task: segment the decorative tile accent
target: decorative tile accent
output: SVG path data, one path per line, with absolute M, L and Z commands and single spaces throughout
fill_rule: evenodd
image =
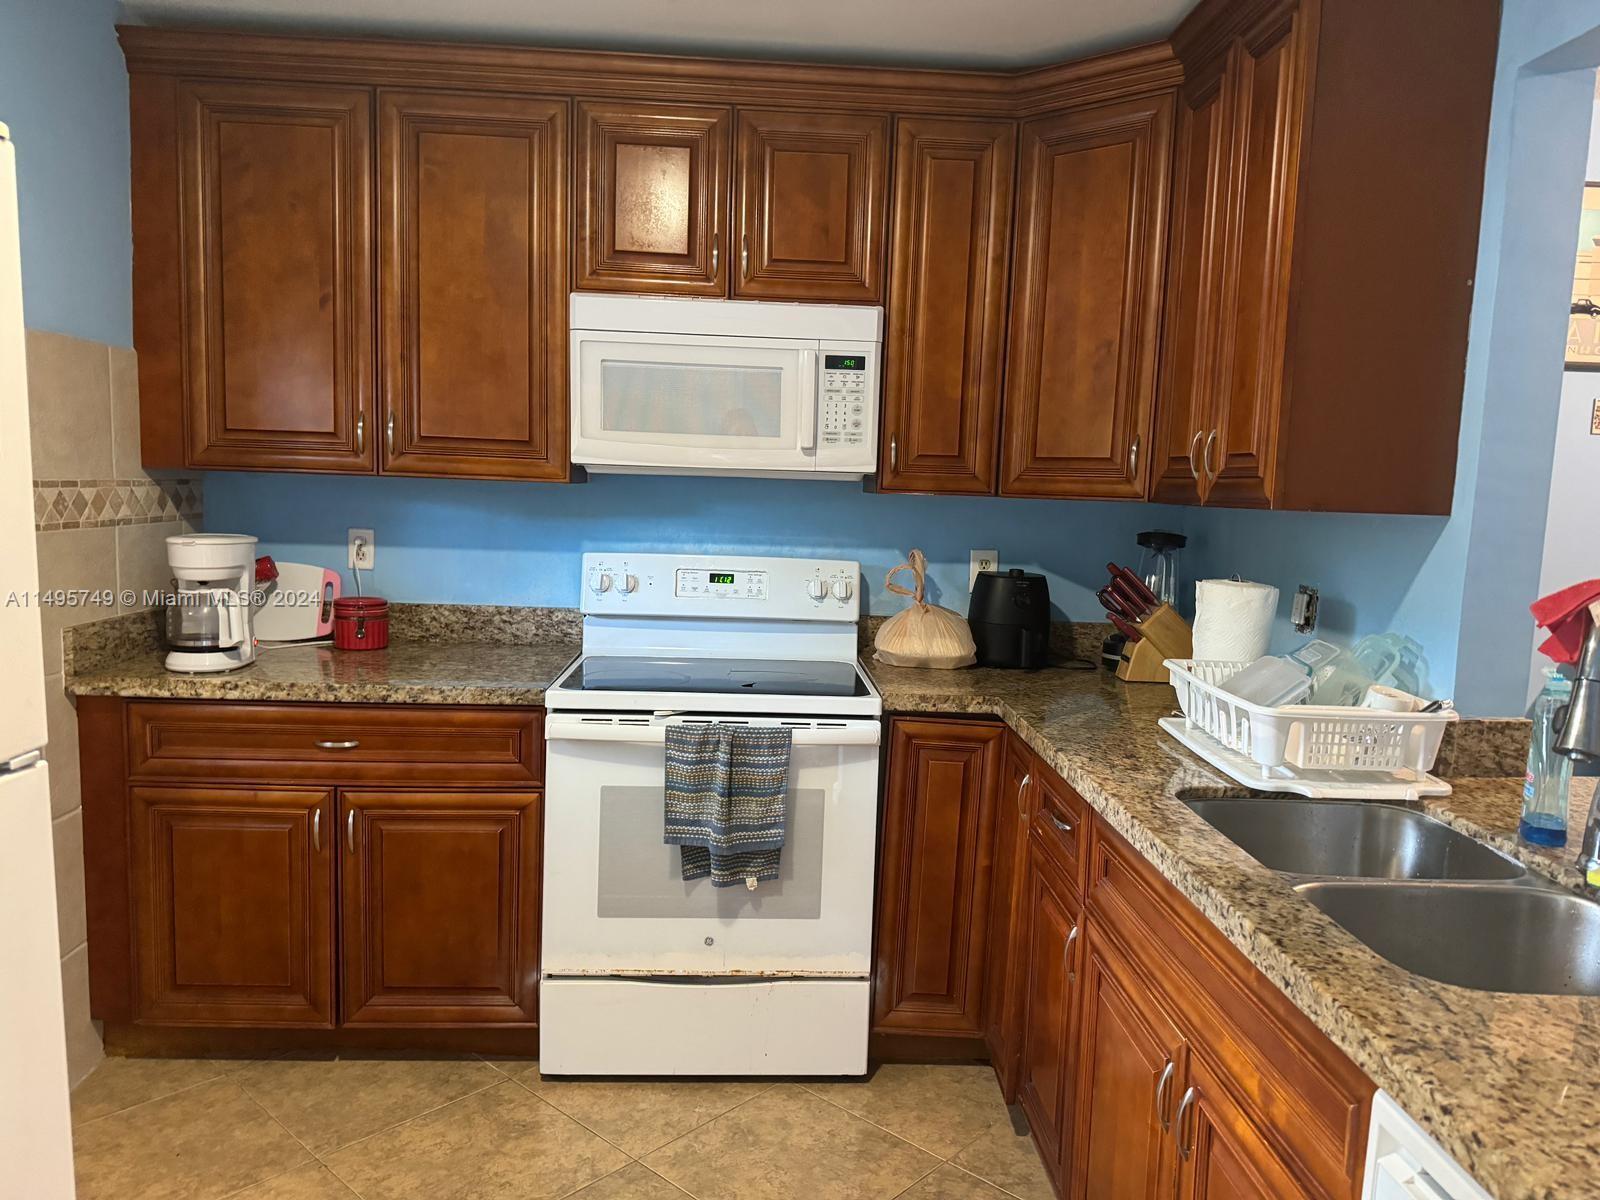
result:
M 203 515 L 203 482 L 200 478 L 140 479 L 34 480 L 34 510 L 37 531 L 151 524 L 183 519 L 197 523 Z

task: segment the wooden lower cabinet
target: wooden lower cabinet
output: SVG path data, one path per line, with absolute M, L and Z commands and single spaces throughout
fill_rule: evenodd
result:
M 128 796 L 137 973 L 137 1010 L 142 1020 L 180 1024 L 244 1024 L 262 1026 L 327 1027 L 333 1025 L 333 913 L 332 792 L 318 789 L 232 789 L 197 787 L 137 787 Z
M 1028 932 L 1021 946 L 1023 1014 L 1017 1093 L 1053 1177 L 1062 1178 L 1068 1164 L 1077 1091 L 1074 1076 L 1077 1054 L 1077 1028 L 1082 907 L 1074 889 L 1050 862 L 1045 846 L 1037 837 L 1028 839 L 1026 888 L 1021 911 L 1027 914 Z
M 541 807 L 539 793 L 352 791 L 341 792 L 342 830 L 343 1019 L 344 1023 L 433 1024 L 535 1021 L 538 977 L 538 907 L 534 876 L 540 857 Z
M 1181 1117 L 1174 1131 L 1179 1157 L 1178 1197 L 1182 1200 L 1307 1200 L 1316 1194 L 1305 1187 L 1296 1173 L 1284 1165 L 1230 1095 L 1225 1074 L 1213 1066 L 1202 1052 L 1191 1055 L 1187 1086 L 1180 1101 Z
M 984 998 L 984 1039 L 1006 1103 L 1016 1100 L 1022 1037 L 1022 988 L 1017 978 L 1024 965 L 1021 938 L 1025 930 L 1028 842 L 1036 764 L 1031 752 L 1015 735 L 1008 732 L 995 807 L 993 869 Z
M 1069 1195 L 1084 1200 L 1150 1200 L 1170 1196 L 1175 1149 L 1167 1133 L 1171 1126 L 1174 1078 L 1182 1075 L 1187 1048 L 1186 1039 L 1122 950 L 1090 921 L 1086 935 L 1076 1124 Z

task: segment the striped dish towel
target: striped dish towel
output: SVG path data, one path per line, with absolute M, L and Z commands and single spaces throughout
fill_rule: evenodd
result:
M 709 876 L 715 888 L 743 885 L 753 890 L 759 882 L 776 880 L 785 836 L 787 783 L 792 743 L 790 728 L 688 723 L 667 726 L 665 749 L 664 843 L 681 847 L 682 877 L 687 882 Z

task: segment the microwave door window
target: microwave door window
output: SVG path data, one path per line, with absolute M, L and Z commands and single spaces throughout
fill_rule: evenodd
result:
M 601 422 L 604 436 L 672 443 L 755 445 L 776 443 L 783 436 L 783 371 L 777 367 L 733 366 L 606 359 L 602 364 Z

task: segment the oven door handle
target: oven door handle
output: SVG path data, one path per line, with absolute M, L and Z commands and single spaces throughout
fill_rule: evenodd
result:
M 657 745 L 665 743 L 667 723 L 655 721 L 622 724 L 563 715 L 551 715 L 546 718 L 544 733 L 546 741 L 597 741 Z M 877 745 L 881 744 L 881 726 L 875 721 L 841 723 L 820 728 L 793 726 L 793 742 L 794 746 Z

